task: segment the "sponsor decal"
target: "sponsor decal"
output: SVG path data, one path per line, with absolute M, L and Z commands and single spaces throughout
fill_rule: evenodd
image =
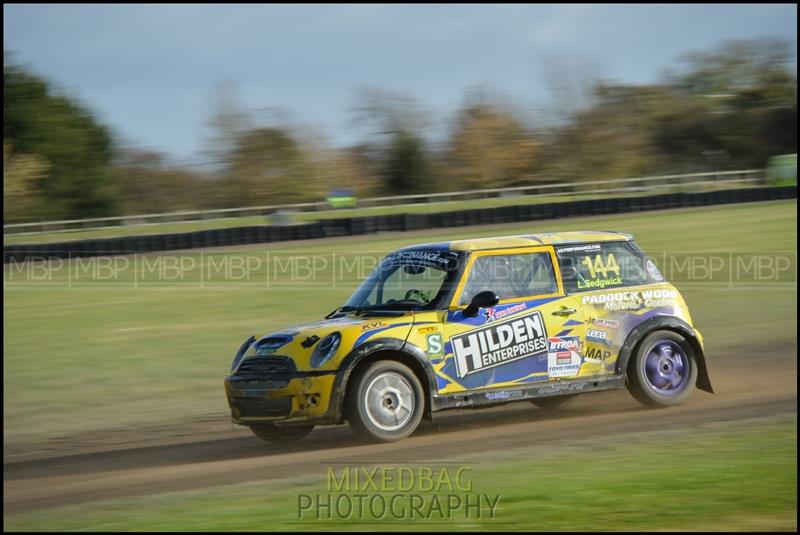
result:
M 662 275 L 658 269 L 655 263 L 649 258 L 646 262 L 646 270 L 649 275 L 654 279 L 658 281 L 663 281 L 664 279 Z
M 617 320 L 613 320 L 604 318 L 591 318 L 587 320 L 587 324 L 593 325 L 597 327 L 609 329 L 616 329 L 619 327 L 619 323 Z
M 552 337 L 548 339 L 548 375 L 551 377 L 571 377 L 577 375 L 579 371 L 581 363 L 580 346 L 580 338 L 576 336 L 569 337 Z
M 569 383 L 559 382 L 555 382 L 543 385 L 538 391 L 539 394 L 552 394 L 564 392 L 579 392 L 592 389 L 592 384 L 588 382 Z
M 370 330 L 376 329 L 387 326 L 389 324 L 384 321 L 371 321 L 362 324 L 362 332 Z
M 420 334 L 424 334 L 436 332 L 439 329 L 435 326 L 432 326 L 428 327 L 420 327 L 417 332 Z
M 524 316 L 492 324 L 488 326 L 458 335 L 451 338 L 458 378 L 524 358 L 535 356 L 547 352 L 547 337 L 544 323 L 540 312 L 536 311 Z
M 611 359 L 611 351 L 607 349 L 603 349 L 589 346 L 587 346 L 584 353 L 584 360 L 588 362 L 602 362 Z
M 629 291 L 590 295 L 584 295 L 582 298 L 582 304 L 603 305 L 605 310 L 619 311 L 620 310 L 637 310 L 641 308 L 652 308 L 666 306 L 674 306 L 679 293 L 675 290 L 665 289 L 654 289 L 656 290 Z
M 485 393 L 486 399 L 493 400 L 505 400 L 524 397 L 523 396 L 522 392 L 518 390 L 510 391 L 489 392 Z
M 563 247 L 557 248 L 556 251 L 559 254 L 580 251 L 592 251 L 600 249 L 600 244 L 590 244 L 586 245 L 582 245 Z
M 498 310 L 495 307 L 486 309 L 489 321 L 495 321 L 507 316 L 526 310 L 528 307 L 527 303 L 520 303 L 518 304 L 512 305 L 507 308 L 502 309 Z
M 580 347 L 580 342 L 578 337 L 575 336 L 571 337 L 552 337 L 548 339 L 548 350 L 552 352 L 565 351 L 579 351 Z
M 406 265 L 424 267 L 432 267 L 437 269 L 446 270 L 453 267 L 454 261 L 458 258 L 458 254 L 450 251 L 434 250 L 426 250 L 403 250 L 392 253 L 385 258 L 384 264 L 388 266 L 399 265 Z
M 444 345 L 442 335 L 438 333 L 428 334 L 426 341 L 427 341 L 428 355 L 430 357 L 442 357 L 444 354 Z
M 591 342 L 602 343 L 600 344 L 610 345 L 611 342 L 608 339 L 608 333 L 604 331 L 597 329 L 593 329 L 589 328 L 591 329 L 587 329 L 586 337 L 587 341 Z

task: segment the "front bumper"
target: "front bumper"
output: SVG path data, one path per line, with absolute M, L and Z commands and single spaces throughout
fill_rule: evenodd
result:
M 278 376 L 261 377 L 230 375 L 225 380 L 225 389 L 231 412 L 232 421 L 245 426 L 261 422 L 293 422 L 336 423 L 336 409 L 331 402 L 337 371 L 323 372 L 294 372 Z

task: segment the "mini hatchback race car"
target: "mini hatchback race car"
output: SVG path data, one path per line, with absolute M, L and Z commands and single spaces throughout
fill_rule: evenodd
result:
M 225 387 L 234 423 L 249 426 L 256 435 L 271 442 L 286 443 L 304 438 L 316 425 L 346 423 L 375 441 L 394 441 L 411 435 L 422 419 L 446 409 L 473 408 L 527 399 L 540 408 L 553 409 L 576 394 L 627 387 L 636 399 L 649 406 L 669 406 L 683 401 L 695 387 L 712 393 L 701 334 L 694 326 L 687 306 L 677 289 L 664 280 L 655 263 L 637 246 L 630 235 L 612 232 L 564 232 L 422 244 L 400 249 L 386 256 L 346 303 L 320 320 L 247 339 L 235 356 Z

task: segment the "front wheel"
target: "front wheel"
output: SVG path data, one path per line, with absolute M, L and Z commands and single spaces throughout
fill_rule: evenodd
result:
M 278 445 L 286 445 L 298 442 L 307 436 L 314 428 L 313 424 L 280 426 L 270 423 L 251 425 L 250 430 L 258 437 L 267 442 Z
M 356 433 L 374 441 L 387 442 L 399 440 L 413 434 L 422 419 L 424 406 L 424 392 L 422 386 L 414 373 L 406 366 L 398 362 L 386 360 L 372 363 L 354 379 L 354 386 L 348 395 L 347 420 Z
M 695 384 L 698 372 L 695 355 L 690 345 L 684 337 L 675 332 L 662 330 L 650 333 L 640 343 L 628 366 L 628 387 L 633 396 L 643 404 L 656 407 L 675 405 L 685 400 L 690 394 Z

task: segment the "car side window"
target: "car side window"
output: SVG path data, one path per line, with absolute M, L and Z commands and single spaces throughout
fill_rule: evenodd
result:
M 631 247 L 628 242 L 610 242 L 602 243 L 563 246 L 555 248 L 559 260 L 565 291 L 571 293 L 645 284 L 648 280 L 645 264 L 646 258 Z
M 494 291 L 500 300 L 516 299 L 534 296 L 551 294 L 557 292 L 557 285 L 550 255 L 546 252 L 523 253 L 479 256 L 474 262 L 470 271 L 459 301 L 459 305 L 467 305 L 477 293 L 487 290 Z

